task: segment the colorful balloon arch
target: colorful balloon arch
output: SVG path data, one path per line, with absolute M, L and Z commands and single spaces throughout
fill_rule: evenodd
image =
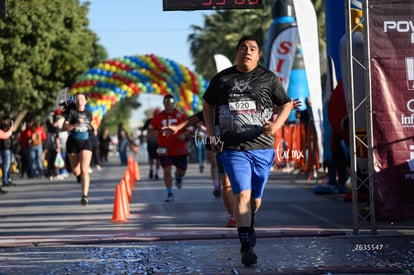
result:
M 201 97 L 207 88 L 208 82 L 199 74 L 190 70 L 186 67 L 169 59 L 151 54 L 146 55 L 137 55 L 118 58 L 105 61 L 90 69 L 79 77 L 70 89 L 70 94 L 82 93 L 87 94 L 89 99 L 86 108 L 92 112 L 94 125 L 98 127 L 103 117 L 109 109 L 122 99 L 140 94 L 141 92 L 162 95 L 170 94 L 174 96 L 177 102 L 177 106 L 186 113 L 191 114 L 201 109 Z

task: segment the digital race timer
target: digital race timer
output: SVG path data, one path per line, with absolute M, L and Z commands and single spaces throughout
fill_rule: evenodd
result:
M 212 10 L 235 9 L 261 9 L 265 7 L 266 0 L 163 0 L 163 11 L 184 10 Z

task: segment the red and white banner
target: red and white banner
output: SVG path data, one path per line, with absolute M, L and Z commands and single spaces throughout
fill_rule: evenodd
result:
M 374 143 L 375 197 L 376 212 L 379 219 L 392 220 L 402 220 L 414 218 L 414 16 L 414 6 L 411 1 L 401 0 L 369 0 L 369 29 L 372 98 L 373 139 Z
M 292 26 L 285 29 L 279 34 L 277 36 L 273 41 L 270 53 L 269 65 L 268 68 L 278 76 L 282 82 L 284 87 L 287 92 L 289 83 L 292 66 L 296 52 L 296 49 L 299 37 L 298 30 L 296 26 Z
M 302 49 L 309 90 L 309 95 L 312 105 L 313 116 L 318 139 L 319 157 L 319 163 L 323 163 L 324 156 L 323 147 L 323 117 L 322 90 L 320 65 L 318 28 L 316 12 L 312 3 L 311 0 L 293 0 L 294 5 L 299 36 Z

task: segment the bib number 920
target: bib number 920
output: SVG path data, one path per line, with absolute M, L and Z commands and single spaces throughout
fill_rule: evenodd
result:
M 229 107 L 231 112 L 246 112 L 256 111 L 256 104 L 254 100 L 251 100 L 247 101 L 243 101 L 231 102 L 229 103 Z

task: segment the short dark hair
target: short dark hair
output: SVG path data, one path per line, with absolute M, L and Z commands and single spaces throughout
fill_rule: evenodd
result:
M 243 42 L 248 41 L 255 41 L 257 44 L 260 50 L 260 44 L 256 38 L 252 36 L 248 35 L 246 36 L 244 36 L 238 41 L 236 49 L 239 49 L 239 47 Z

